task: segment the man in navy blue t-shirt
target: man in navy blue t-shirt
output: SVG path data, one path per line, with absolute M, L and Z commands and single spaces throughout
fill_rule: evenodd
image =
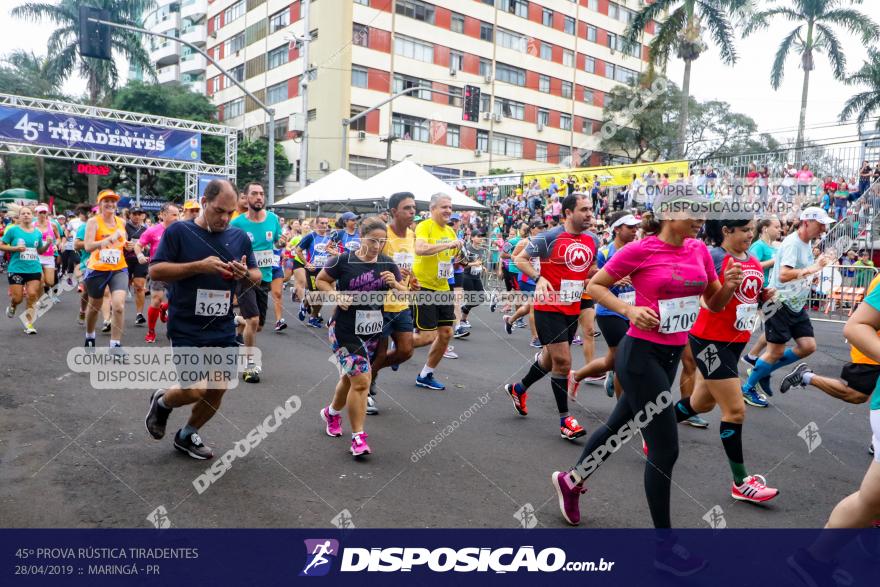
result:
M 232 368 L 232 377 L 238 377 L 234 368 L 237 351 L 232 300 L 238 281 L 252 287 L 258 285 L 262 277 L 257 266 L 249 238 L 242 230 L 229 226 L 231 215 L 236 210 L 237 190 L 226 180 L 212 180 L 206 188 L 201 203 L 201 214 L 193 220 L 174 223 L 164 232 L 157 251 L 151 258 L 150 278 L 169 284 L 168 333 L 175 355 L 187 369 L 178 368 L 182 383 L 186 373 L 194 373 L 193 361 L 202 355 L 194 349 L 208 347 L 225 349 L 229 360 L 221 367 Z M 148 432 L 156 439 L 163 438 L 167 420 L 173 408 L 193 404 L 192 413 L 186 426 L 175 434 L 174 447 L 197 459 L 211 459 L 214 453 L 201 440 L 198 431 L 216 413 L 227 386 L 226 381 L 193 381 L 154 392 L 145 422 Z

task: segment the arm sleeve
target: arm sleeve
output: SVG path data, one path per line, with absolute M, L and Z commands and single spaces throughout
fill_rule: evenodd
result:
M 308 251 L 310 248 L 314 239 L 314 233 L 309 233 L 309 234 L 300 239 L 300 241 L 294 246 L 297 246 L 304 251 Z

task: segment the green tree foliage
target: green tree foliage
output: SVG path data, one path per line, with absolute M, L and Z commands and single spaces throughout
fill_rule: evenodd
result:
M 866 87 L 865 91 L 860 92 L 851 97 L 845 104 L 840 116 L 841 121 L 850 120 L 854 115 L 859 125 L 865 124 L 874 112 L 880 110 L 880 52 L 872 50 L 860 69 L 846 79 L 848 85 Z M 880 129 L 880 117 L 875 121 L 875 127 Z

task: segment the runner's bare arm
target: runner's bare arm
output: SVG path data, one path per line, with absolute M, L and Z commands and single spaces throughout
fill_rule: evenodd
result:
M 460 247 L 460 241 L 457 240 L 449 242 L 438 243 L 433 245 L 422 239 L 416 239 L 415 246 L 415 254 L 419 256 L 430 256 L 446 250 Z
M 730 263 L 724 273 L 725 281 L 723 285 L 717 279 L 709 284 L 703 293 L 702 298 L 707 308 L 713 312 L 719 312 L 723 310 L 741 284 L 743 279 L 743 273 L 741 263 Z
M 211 256 L 201 260 L 185 263 L 161 262 L 151 264 L 149 271 L 150 278 L 155 281 L 162 281 L 166 282 L 175 281 L 186 278 L 198 273 L 217 273 L 226 278 L 232 278 L 232 273 L 229 269 L 227 263 L 215 256 Z
M 587 287 L 587 293 L 597 303 L 610 310 L 626 317 L 638 328 L 644 330 L 654 330 L 659 324 L 659 319 L 655 311 L 648 307 L 642 306 L 632 306 L 616 297 L 610 290 L 617 280 L 604 269 L 600 269 L 590 280 Z
M 852 346 L 856 348 L 869 358 L 880 363 L 880 337 L 876 334 L 880 328 L 880 312 L 868 303 L 861 303 L 845 325 L 843 331 L 844 336 Z
M 537 280 L 540 274 L 534 267 L 531 262 L 529 255 L 525 252 L 525 244 L 517 254 L 514 250 L 514 262 L 519 271 L 526 275 L 533 280 Z M 516 248 L 519 248 L 520 243 L 518 243 Z

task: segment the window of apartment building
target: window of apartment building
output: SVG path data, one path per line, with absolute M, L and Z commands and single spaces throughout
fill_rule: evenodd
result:
M 497 80 L 519 86 L 525 86 L 525 70 L 520 68 L 497 62 L 495 74 Z
M 591 10 L 598 11 L 599 9 L 598 0 L 588 0 L 587 5 L 587 7 Z
M 540 75 L 539 80 L 539 88 L 538 86 L 539 91 L 546 93 L 550 93 L 550 77 L 545 75 Z
M 368 88 L 368 72 L 367 68 L 357 66 L 353 66 L 351 71 L 352 76 L 351 80 L 352 86 L 362 88 Z
M 480 58 L 479 65 L 479 71 L 480 75 L 484 77 L 492 75 L 492 61 L 484 58 Z
M 429 124 L 426 119 L 395 113 L 394 112 L 392 120 L 392 127 L 394 136 L 406 140 L 411 140 L 421 142 L 429 142 L 430 138 Z
M 281 141 L 286 140 L 289 127 L 289 118 L 283 118 L 275 121 L 274 129 L 275 141 Z
M 429 43 L 425 43 L 417 40 L 399 35 L 395 35 L 395 54 L 429 63 L 433 63 L 434 52 L 433 45 Z
M 227 24 L 244 15 L 246 11 L 246 4 L 245 0 L 239 0 L 224 10 L 224 23 Z
M 447 90 L 451 95 L 448 98 L 448 104 L 451 106 L 462 106 L 462 89 L 457 87 L 449 86 Z
M 574 67 L 575 63 L 574 52 L 567 49 L 563 49 L 562 58 L 562 62 L 564 66 L 570 67 Z
M 245 64 L 241 64 L 229 69 L 229 72 L 234 79 L 239 82 L 243 82 L 245 78 Z
M 286 80 L 285 81 L 267 88 L 266 94 L 267 104 L 272 105 L 284 101 L 288 99 L 288 84 Z
M 225 41 L 224 54 L 228 57 L 244 48 L 245 44 L 245 36 L 244 31 L 235 36 L 230 38 Z
M 567 130 L 572 130 L 572 120 L 571 115 L 562 113 L 560 116 L 560 129 Z
M 527 37 L 514 32 L 499 28 L 497 32 L 497 45 L 519 52 L 526 52 L 528 43 Z
M 501 114 L 505 117 L 520 120 L 524 120 L 524 110 L 525 104 L 505 98 L 496 98 L 496 112 Z
M 586 32 L 586 38 L 588 41 L 595 42 L 597 41 L 597 28 L 591 25 L 587 25 Z
M 589 104 L 593 104 L 595 96 L 593 89 L 584 88 L 583 101 Z
M 217 15 L 213 17 L 213 30 L 216 31 L 220 29 L 222 20 L 221 21 L 221 16 L 222 15 L 218 14 Z
M 359 23 L 354 23 L 353 26 L 352 41 L 353 45 L 364 47 L 369 47 L 369 27 Z
M 544 26 L 553 27 L 553 11 L 544 7 L 542 10 L 542 22 Z
M 315 109 L 310 109 L 307 114 L 307 119 L 308 121 L 312 121 L 316 120 L 317 116 L 317 110 Z
M 358 4 L 365 6 L 370 6 L 370 0 L 354 0 L 355 3 Z
M 564 18 L 564 29 L 563 29 L 566 34 L 575 34 L 575 19 L 566 15 Z
M 528 0 L 500 0 L 499 9 L 524 18 L 528 18 Z
M 480 112 L 489 112 L 490 110 L 489 101 L 490 97 L 488 92 L 484 92 L 486 93 L 481 93 L 480 100 Z
M 464 55 L 462 52 L 451 50 L 450 53 L 450 68 L 459 71 L 463 69 L 463 63 Z
M 615 64 L 611 63 L 605 63 L 605 76 L 609 79 L 615 80 L 616 67 Z
M 560 145 L 559 150 L 559 158 L 558 162 L 561 164 L 569 161 L 571 156 L 571 150 L 569 146 L 565 145 Z
M 616 51 L 620 50 L 623 44 L 620 38 L 614 33 L 608 32 L 607 37 L 608 35 L 608 46 L 612 51 Z
M 464 28 L 465 18 L 463 15 L 456 13 L 452 13 L 451 17 L 450 26 L 450 31 L 458 33 L 464 33 Z
M 480 27 L 480 39 L 489 42 L 493 42 L 493 25 L 489 23 L 481 22 Z
M 287 63 L 289 55 L 288 45 L 286 44 L 270 51 L 267 55 L 267 68 L 272 69 Z
M 562 81 L 561 84 L 561 93 L 562 97 L 567 98 L 571 98 L 573 94 L 573 86 L 572 82 Z
M 240 116 L 244 114 L 244 98 L 242 97 L 226 103 L 224 107 L 224 120 L 226 120 Z
M 547 60 L 552 60 L 552 46 L 546 43 L 541 42 L 540 51 L 540 58 Z
M 589 119 L 582 119 L 581 132 L 584 134 L 593 134 L 593 121 Z
M 635 14 L 633 11 L 613 2 L 609 3 L 609 16 L 622 22 L 628 24 L 634 18 Z
M 537 142 L 536 145 L 536 161 L 541 162 L 547 162 L 547 143 Z
M 431 89 L 432 85 L 430 81 L 421 79 L 414 77 L 401 74 L 395 74 L 393 80 L 393 92 L 396 93 L 412 88 L 419 87 Z M 407 95 L 425 100 L 432 100 L 432 93 L 429 91 L 423 91 L 419 90 Z
M 494 6 L 494 0 L 480 0 L 482 3 L 490 6 Z
M 488 152 L 489 136 L 488 131 L 484 130 L 477 130 L 476 149 L 484 152 Z
M 366 122 L 367 116 L 364 116 L 353 122 L 349 124 L 350 131 L 366 131 Z M 364 107 L 352 105 L 350 112 L 350 118 L 353 118 L 367 109 Z
M 288 7 L 270 16 L 269 21 L 269 34 L 273 33 L 286 27 L 290 24 L 290 11 Z
M 596 63 L 595 58 L 586 56 L 585 61 L 585 71 L 589 73 L 595 73 L 596 69 Z
M 638 72 L 621 66 L 615 66 L 611 64 L 606 64 L 606 77 L 622 83 L 631 84 L 635 83 L 638 77 Z
M 460 125 L 447 124 L 446 131 L 446 145 L 450 147 L 454 147 L 458 148 L 460 145 Z
M 434 6 L 420 0 L 397 0 L 396 5 L 396 13 L 405 16 L 429 23 L 434 25 L 435 19 L 435 11 Z
M 537 114 L 537 123 L 543 126 L 549 125 L 549 111 L 545 109 L 538 109 Z
M 492 152 L 497 155 L 503 155 L 515 158 L 521 158 L 523 145 L 522 138 L 494 133 L 492 143 Z

